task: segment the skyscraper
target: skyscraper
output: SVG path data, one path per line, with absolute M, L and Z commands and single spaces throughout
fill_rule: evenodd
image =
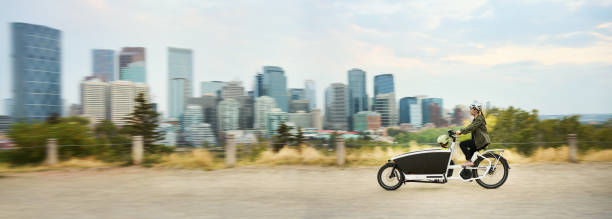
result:
M 183 130 L 185 130 L 191 126 L 194 125 L 198 124 L 203 123 L 203 111 L 201 106 L 196 104 L 187 104 L 185 108 L 183 115 L 181 117 L 181 125 Z
M 115 51 L 106 49 L 93 49 L 92 52 L 93 76 L 100 78 L 103 82 L 115 80 Z
M 305 89 L 304 87 L 305 92 L 306 100 L 309 100 L 310 105 L 310 109 L 314 109 L 318 107 L 317 106 L 316 100 L 317 102 L 316 93 L 316 85 L 314 81 L 312 80 L 306 80 L 304 86 L 305 84 Z
M 310 102 L 307 100 L 291 100 L 289 104 L 289 113 L 294 113 L 298 111 L 310 112 Z
M 257 97 L 263 96 L 265 95 L 263 81 L 263 74 L 259 73 L 257 73 L 255 77 L 253 92 L 254 92 L 254 96 Z
M 412 124 L 411 119 L 411 110 L 410 105 L 417 104 L 418 104 L 418 99 L 415 97 L 405 97 L 400 99 L 399 104 L 399 120 L 400 124 L 403 123 L 408 123 Z
M 349 100 L 349 121 L 350 129 L 352 130 L 353 123 L 352 119 L 353 115 L 359 112 L 368 110 L 368 99 L 366 87 L 366 72 L 360 69 L 354 68 L 348 71 L 348 78 Z
M 394 126 L 398 124 L 398 116 L 396 103 L 395 99 L 395 95 L 392 91 L 391 93 L 377 94 L 374 105 L 377 113 L 381 114 L 381 127 L 389 127 Z
M 221 92 L 221 97 L 224 99 L 231 98 L 235 98 L 246 95 L 245 94 L 244 89 L 241 82 L 239 81 L 232 81 L 234 82 L 229 82 L 225 84 L 226 85 L 222 87 Z
M 136 104 L 135 99 L 140 93 L 144 94 L 146 100 L 149 101 L 149 94 L 148 85 L 141 83 L 135 83 L 128 81 L 120 81 L 116 81 L 110 82 L 110 118 L 112 122 L 119 126 L 127 125 L 127 119 L 133 111 Z
M 95 123 L 98 123 L 102 121 L 110 118 L 110 87 L 109 83 L 103 82 L 98 77 L 88 81 L 81 82 L 81 96 L 82 112 L 85 117 L 93 118 Z
M 12 39 L 12 51 L 11 56 L 12 60 L 13 80 L 13 118 L 18 120 L 22 119 L 29 121 L 44 120 L 52 114 L 61 115 L 62 111 L 61 80 L 61 31 L 56 29 L 40 25 L 21 23 L 11 23 Z
M 220 81 L 203 81 L 205 82 L 201 82 L 201 95 L 211 94 L 213 95 L 220 96 L 221 94 L 221 90 L 226 84 L 226 82 Z
M 288 113 L 288 121 L 294 123 L 296 127 L 307 128 L 312 128 L 313 126 L 312 122 L 313 122 L 312 116 L 311 113 L 306 112 L 302 111 L 297 111 L 299 112 L 292 113 Z
M 248 96 L 242 95 L 244 96 L 239 96 L 234 98 L 240 103 L 239 114 L 239 129 L 242 130 L 252 129 L 253 127 L 255 118 L 254 111 L 255 100 L 253 96 Z
M 255 119 L 254 128 L 258 130 L 265 130 L 266 126 L 266 115 L 267 113 L 272 111 L 273 108 L 276 108 L 276 102 L 273 98 L 266 96 L 260 96 L 262 97 L 257 97 L 255 101 Z
M 204 123 L 210 124 L 212 130 L 216 137 L 218 135 L 218 130 L 217 126 L 218 118 L 217 109 L 218 111 L 218 104 L 220 100 L 216 95 L 210 94 L 205 94 L 200 97 L 194 98 L 190 98 L 187 100 L 187 104 L 196 104 L 202 107 Z
M 394 85 L 394 78 L 393 74 L 379 74 L 381 75 L 376 75 L 374 78 L 374 97 L 375 97 L 379 94 L 383 94 L 395 92 Z
M 180 117 L 185 109 L 185 103 L 187 99 L 193 95 L 193 89 L 192 85 L 193 81 L 193 53 L 191 49 L 172 48 L 168 48 L 168 117 Z
M 186 137 L 186 141 L 190 144 L 196 147 L 202 147 L 203 144 L 214 145 L 216 145 L 216 139 L 213 133 L 209 124 L 205 123 L 199 123 L 190 126 L 186 129 L 185 133 Z
M 440 108 L 441 112 L 443 108 L 443 100 L 440 98 L 425 98 L 423 99 L 422 100 L 422 105 L 421 103 L 422 109 L 422 123 L 424 124 L 431 123 L 431 115 L 430 111 L 432 103 L 433 104 L 438 104 L 436 105 Z
M 348 89 L 346 85 L 342 83 L 333 83 L 326 90 L 326 108 L 325 112 L 326 120 L 326 125 L 327 129 L 340 130 L 348 130 L 348 115 L 349 111 L 348 106 Z
M 240 103 L 235 99 L 229 98 L 221 101 L 218 105 L 218 127 L 220 132 L 231 130 L 238 130 L 239 128 Z
M 269 96 L 275 99 L 278 108 L 285 112 L 288 112 L 288 103 L 287 86 L 286 77 L 282 68 L 274 66 L 263 66 L 263 91 L 264 95 Z
M 146 83 L 146 63 L 145 48 L 141 47 L 123 47 L 119 55 L 119 78 L 120 80 L 136 82 L 141 83 Z
M 306 96 L 305 89 L 301 88 L 292 88 L 290 89 L 289 90 L 289 99 L 292 100 L 305 100 L 306 98 Z

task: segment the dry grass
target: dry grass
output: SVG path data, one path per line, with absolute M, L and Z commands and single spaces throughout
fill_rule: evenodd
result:
M 263 152 L 254 163 L 256 164 L 271 165 L 283 165 L 296 164 L 319 165 L 331 165 L 335 163 L 335 156 L 326 155 L 320 151 L 315 149 L 311 147 L 303 147 L 299 150 L 294 148 L 284 147 L 277 152 L 275 152 L 268 150 Z
M 589 162 L 608 162 L 612 161 L 612 149 L 606 149 L 608 150 L 594 151 L 596 150 L 587 151 L 583 156 L 579 156 L 579 160 Z
M 204 149 L 197 149 L 187 153 L 175 153 L 168 155 L 163 156 L 160 162 L 154 165 L 156 167 L 182 168 L 189 169 L 195 169 L 210 170 L 217 169 L 221 167 L 221 163 L 216 163 L 212 154 L 208 150 Z

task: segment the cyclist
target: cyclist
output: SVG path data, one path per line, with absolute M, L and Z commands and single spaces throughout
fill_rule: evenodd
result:
M 482 105 L 471 104 L 469 107 L 470 113 L 473 117 L 471 124 L 466 127 L 456 131 L 457 135 L 463 134 L 472 133 L 472 138 L 461 142 L 460 147 L 466 158 L 466 163 L 463 164 L 463 166 L 473 166 L 473 162 L 472 157 L 475 152 L 479 150 L 484 148 L 490 144 L 490 138 L 486 126 L 486 122 L 484 116 L 482 112 Z

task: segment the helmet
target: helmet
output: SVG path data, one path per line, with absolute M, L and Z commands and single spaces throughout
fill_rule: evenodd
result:
M 448 143 L 450 142 L 450 139 L 448 135 L 441 135 L 437 138 L 437 142 L 441 145 L 440 146 L 445 148 L 448 147 Z
M 470 104 L 469 107 L 469 109 L 475 109 L 480 112 L 482 112 L 482 104 L 478 104 L 474 103 L 475 104 Z

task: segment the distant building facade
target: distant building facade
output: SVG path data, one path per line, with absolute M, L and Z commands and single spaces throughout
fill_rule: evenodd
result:
M 366 72 L 360 69 L 354 68 L 347 72 L 348 74 L 349 103 L 349 124 L 351 130 L 353 124 L 352 119 L 353 115 L 359 112 L 363 111 L 367 111 L 369 107 L 368 102 L 368 98 L 366 84 Z
M 310 105 L 310 109 L 314 109 L 317 108 L 316 87 L 316 85 L 314 81 L 312 80 L 306 80 L 304 84 L 305 88 L 304 89 L 305 99 L 309 101 Z
M 275 66 L 263 66 L 263 95 L 271 97 L 275 99 L 277 107 L 281 109 L 284 112 L 288 112 L 288 104 L 287 85 L 287 81 L 284 70 L 282 68 Z
M 141 83 L 146 83 L 146 62 L 145 47 L 124 47 L 119 54 L 119 79 L 121 80 L 134 82 Z
M 398 125 L 398 116 L 396 103 L 395 98 L 395 93 L 386 93 L 384 94 L 377 94 L 374 105 L 375 107 L 375 111 L 381 115 L 381 127 L 389 127 L 393 126 Z
M 119 80 L 110 82 L 110 104 L 111 102 L 110 111 L 110 118 L 113 123 L 119 126 L 127 125 L 128 118 L 133 111 L 136 104 L 135 99 L 140 93 L 144 94 L 146 101 L 149 101 L 149 89 L 147 85 L 142 83 L 135 83 L 128 81 L 123 81 Z
M 168 117 L 179 117 L 182 115 L 187 99 L 191 97 L 193 93 L 193 53 L 191 49 L 173 48 L 168 48 Z
M 92 54 L 93 76 L 98 78 L 105 82 L 115 80 L 115 51 L 107 49 L 93 49 Z
M 29 122 L 46 120 L 49 116 L 54 114 L 60 116 L 62 115 L 61 74 L 61 30 L 39 25 L 24 23 L 11 23 L 12 44 L 11 57 L 12 61 L 13 81 L 13 119 L 18 120 L 24 120 Z
M 220 81 L 203 81 L 205 82 L 201 82 L 201 95 L 212 94 L 212 95 L 221 96 L 221 90 L 226 84 L 226 82 Z
M 359 132 L 363 132 L 371 130 L 375 130 L 381 128 L 381 116 L 379 113 L 370 111 L 363 111 L 356 113 L 354 116 L 353 124 L 354 130 Z
M 327 129 L 340 130 L 348 130 L 348 115 L 349 111 L 348 107 L 348 89 L 346 85 L 342 83 L 333 83 L 326 90 L 326 109 L 325 114 L 326 118 L 325 120 Z

